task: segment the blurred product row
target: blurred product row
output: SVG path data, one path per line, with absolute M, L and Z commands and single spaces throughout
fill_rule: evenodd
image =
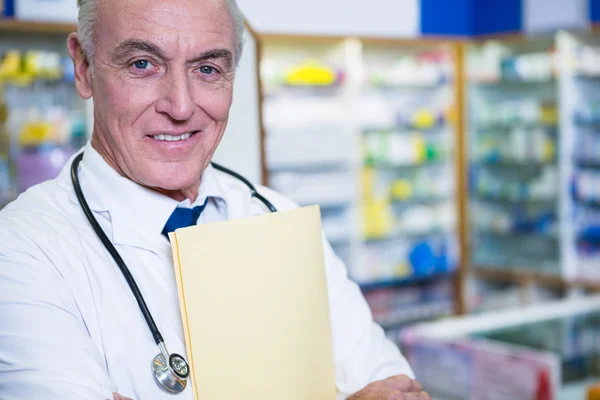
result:
M 5 204 L 36 183 L 55 177 L 70 156 L 87 141 L 85 110 L 83 102 L 78 98 L 73 86 L 73 65 L 69 57 L 55 51 L 10 49 L 5 51 L 0 60 L 0 205 Z

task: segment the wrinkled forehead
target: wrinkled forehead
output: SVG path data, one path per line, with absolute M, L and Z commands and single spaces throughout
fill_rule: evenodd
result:
M 222 47 L 234 47 L 235 37 L 235 26 L 225 0 L 99 0 L 97 27 L 97 33 L 110 43 L 103 43 L 107 45 L 118 45 L 118 42 L 134 37 L 173 46 L 175 42 L 188 46 L 205 46 L 210 44 Z

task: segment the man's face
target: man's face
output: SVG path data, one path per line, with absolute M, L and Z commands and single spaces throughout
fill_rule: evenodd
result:
M 234 68 L 235 30 L 232 18 L 224 0 L 100 0 L 96 28 L 96 48 L 93 60 L 92 94 L 94 98 L 95 120 L 94 146 L 116 170 L 138 183 L 161 191 L 182 193 L 184 197 L 195 197 L 201 174 L 208 164 L 224 132 L 232 99 Z

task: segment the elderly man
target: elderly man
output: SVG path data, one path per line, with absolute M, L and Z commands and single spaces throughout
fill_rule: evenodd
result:
M 216 171 L 209 162 L 226 128 L 232 97 L 235 69 L 242 52 L 243 19 L 234 0 L 80 0 L 78 33 L 70 34 L 67 45 L 75 66 L 76 88 L 81 98 L 94 98 L 94 129 L 91 142 L 83 149 L 83 159 L 76 171 L 93 217 L 129 268 L 171 352 L 186 354 L 170 249 L 166 233 L 180 226 L 239 218 L 266 212 L 262 204 L 250 198 L 248 188 L 236 179 Z M 132 293 L 117 265 L 90 225 L 77 201 L 70 174 L 71 161 L 56 179 L 34 187 L 0 212 L 0 398 L 4 400 L 23 399 L 65 400 L 121 398 L 145 399 L 192 399 L 192 391 L 185 390 L 175 397 L 158 387 L 149 365 L 158 349 Z M 369 310 L 356 285 L 347 279 L 345 267 L 324 242 L 336 371 L 336 383 L 340 399 L 428 399 L 399 351 L 385 339 L 382 329 L 372 322 Z M 294 204 L 266 188 L 257 189 L 279 209 L 293 209 Z M 182 215 L 190 221 L 182 223 Z

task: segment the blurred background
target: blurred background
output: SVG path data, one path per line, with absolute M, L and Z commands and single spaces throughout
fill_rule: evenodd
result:
M 403 350 L 423 384 L 436 400 L 492 400 L 597 399 L 593 385 L 600 382 L 600 28 L 600 0 L 372 0 L 367 3 L 347 0 L 305 0 L 298 2 L 267 0 L 237 0 L 247 17 L 245 50 L 237 75 L 230 123 L 215 160 L 290 197 L 301 205 L 320 204 L 325 234 L 363 292 L 378 323 Z M 93 121 L 92 102 L 80 100 L 73 87 L 73 67 L 64 46 L 68 33 L 76 30 L 76 0 L 0 0 L 0 208 L 36 183 L 55 177 L 70 156 L 90 139 Z

